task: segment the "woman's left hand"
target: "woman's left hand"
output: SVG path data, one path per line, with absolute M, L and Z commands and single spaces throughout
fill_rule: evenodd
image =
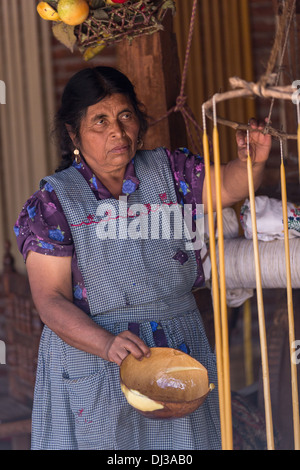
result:
M 251 159 L 253 163 L 265 163 L 268 159 L 271 147 L 272 138 L 269 134 L 265 134 L 262 132 L 265 127 L 265 123 L 261 121 L 259 123 L 256 119 L 252 118 L 249 122 L 250 127 L 249 138 L 249 147 Z M 248 156 L 247 147 L 247 132 L 240 130 L 239 129 L 236 133 L 237 148 L 238 156 L 241 161 L 246 161 Z

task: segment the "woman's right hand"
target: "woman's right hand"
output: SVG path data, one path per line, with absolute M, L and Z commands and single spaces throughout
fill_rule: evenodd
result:
M 122 332 L 116 336 L 112 335 L 108 338 L 106 347 L 105 348 L 105 356 L 110 362 L 114 362 L 120 366 L 122 362 L 128 355 L 130 353 L 137 359 L 141 360 L 144 356 L 149 358 L 150 354 L 150 349 L 137 335 L 127 330 Z

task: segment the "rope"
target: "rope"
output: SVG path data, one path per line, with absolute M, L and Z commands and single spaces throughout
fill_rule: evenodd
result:
M 286 25 L 289 20 L 289 15 L 291 11 L 290 6 L 291 2 L 295 2 L 295 0 L 290 0 L 286 4 L 282 13 L 280 23 L 276 34 L 275 39 L 269 59 L 264 75 L 261 78 L 261 84 L 264 88 L 267 85 L 269 78 L 273 71 L 275 67 L 277 58 L 282 44 L 283 38 L 285 31 Z
M 291 26 L 294 15 L 296 4 L 296 0 L 291 0 L 286 3 L 285 8 L 283 15 L 283 21 L 281 21 L 281 26 L 279 29 L 279 33 L 275 41 L 275 44 L 273 50 L 274 54 L 270 54 L 272 60 L 274 55 L 274 61 L 278 55 L 282 40 L 282 36 L 285 29 L 286 29 L 284 45 L 283 46 L 281 55 L 279 63 L 279 68 L 276 79 L 275 86 L 278 86 L 281 72 L 284 58 L 286 51 Z M 271 103 L 268 117 L 266 126 L 264 132 L 267 133 L 270 122 L 275 100 L 273 96 Z M 266 75 L 263 80 L 264 82 Z M 287 23 L 287 28 L 285 27 Z
M 193 149 L 196 153 L 202 154 L 202 137 L 201 137 L 203 130 L 201 126 L 198 123 L 190 108 L 187 103 L 187 97 L 185 94 L 185 90 L 188 68 L 190 53 L 194 30 L 196 16 L 197 10 L 197 6 L 198 0 L 194 0 L 193 3 L 190 24 L 188 37 L 186 49 L 181 83 L 180 92 L 176 100 L 176 104 L 171 108 L 162 116 L 158 119 L 151 123 L 150 122 L 150 126 L 153 126 L 168 117 L 171 113 L 176 112 L 181 112 L 182 116 L 184 120 L 187 133 L 192 145 Z M 196 143 L 191 130 L 191 123 L 194 127 L 195 133 L 196 133 L 197 143 Z
M 194 0 L 192 8 L 191 18 L 189 32 L 186 50 L 184 66 L 182 76 L 182 80 L 180 94 L 179 96 L 183 96 L 186 82 L 188 65 L 193 35 L 195 22 L 197 6 L 197 0 Z

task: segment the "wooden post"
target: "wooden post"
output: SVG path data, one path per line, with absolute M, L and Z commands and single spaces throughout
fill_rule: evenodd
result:
M 173 21 L 171 14 L 167 14 L 164 23 L 164 31 L 159 32 L 152 35 L 144 35 L 133 40 L 131 44 L 125 40 L 117 46 L 118 64 L 119 69 L 131 80 L 135 87 L 138 98 L 145 105 L 148 114 L 154 121 L 165 115 L 168 110 L 176 104 L 176 99 L 180 92 L 181 78 L 177 47 L 176 37 L 172 30 Z M 144 141 L 144 148 L 155 148 L 159 146 L 164 146 L 173 150 L 179 146 L 188 146 L 184 121 L 180 113 L 176 112 L 150 128 Z

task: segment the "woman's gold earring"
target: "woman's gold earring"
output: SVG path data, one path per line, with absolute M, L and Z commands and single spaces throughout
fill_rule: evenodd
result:
M 81 162 L 81 158 L 80 153 L 78 149 L 75 149 L 73 153 L 74 153 L 74 159 L 77 165 L 78 164 Z

